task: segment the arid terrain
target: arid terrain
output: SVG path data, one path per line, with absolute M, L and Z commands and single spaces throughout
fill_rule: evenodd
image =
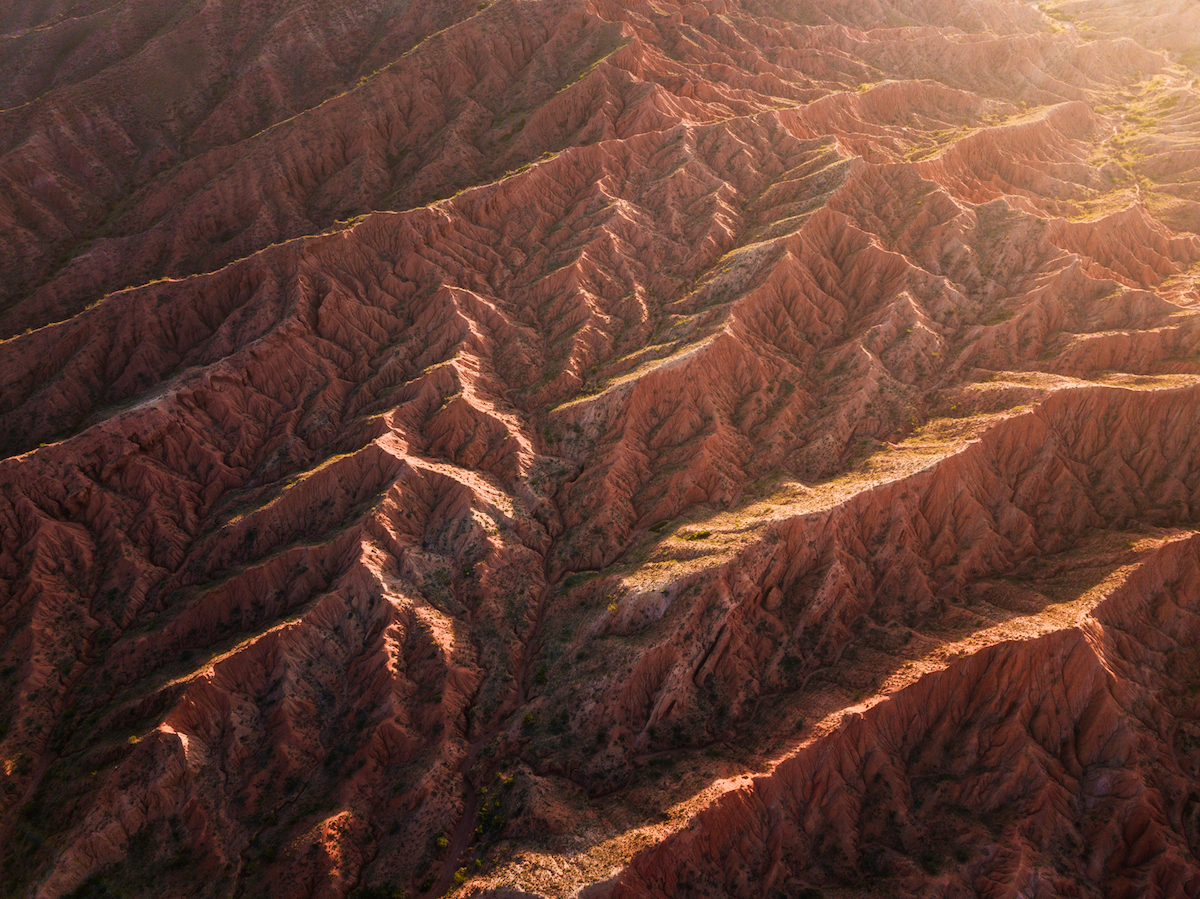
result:
M 1200 4 L 1179 0 L 0 0 L 0 626 L 0 898 L 386 899 L 452 896 L 503 899 L 1200 897 Z

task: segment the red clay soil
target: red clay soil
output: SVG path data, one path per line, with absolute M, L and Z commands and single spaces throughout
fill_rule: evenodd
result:
M 1165 0 L 781 0 L 419 0 L 0 2 L 0 337 L 0 896 L 13 899 L 438 897 L 1200 897 L 1200 41 L 1195 4 Z

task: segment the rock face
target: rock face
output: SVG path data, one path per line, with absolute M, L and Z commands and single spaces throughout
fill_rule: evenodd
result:
M 0 1 L 0 47 L 12 73 L 0 86 L 0 889 L 2 897 L 697 896 L 1183 897 L 1200 895 L 1200 56 L 1195 4 L 1176 2 L 949 0 L 671 0 L 44 2 Z

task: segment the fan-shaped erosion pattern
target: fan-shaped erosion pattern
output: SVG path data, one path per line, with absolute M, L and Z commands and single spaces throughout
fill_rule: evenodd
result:
M 1200 45 L 1187 3 L 801 0 L 182 3 L 0 0 L 0 54 L 17 73 L 0 87 L 0 895 L 7 897 L 711 897 L 1182 897 L 1200 895 Z

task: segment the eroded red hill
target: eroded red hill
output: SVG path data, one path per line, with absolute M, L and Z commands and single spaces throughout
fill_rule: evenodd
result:
M 0 634 L 0 892 L 14 897 L 462 895 L 613 896 L 1188 896 L 1197 893 L 1196 521 L 1200 502 L 1200 240 L 1196 144 L 1200 111 L 1187 5 L 1100 2 L 605 2 L 173 4 L 0 3 L 0 42 L 19 75 L 0 87 Z

